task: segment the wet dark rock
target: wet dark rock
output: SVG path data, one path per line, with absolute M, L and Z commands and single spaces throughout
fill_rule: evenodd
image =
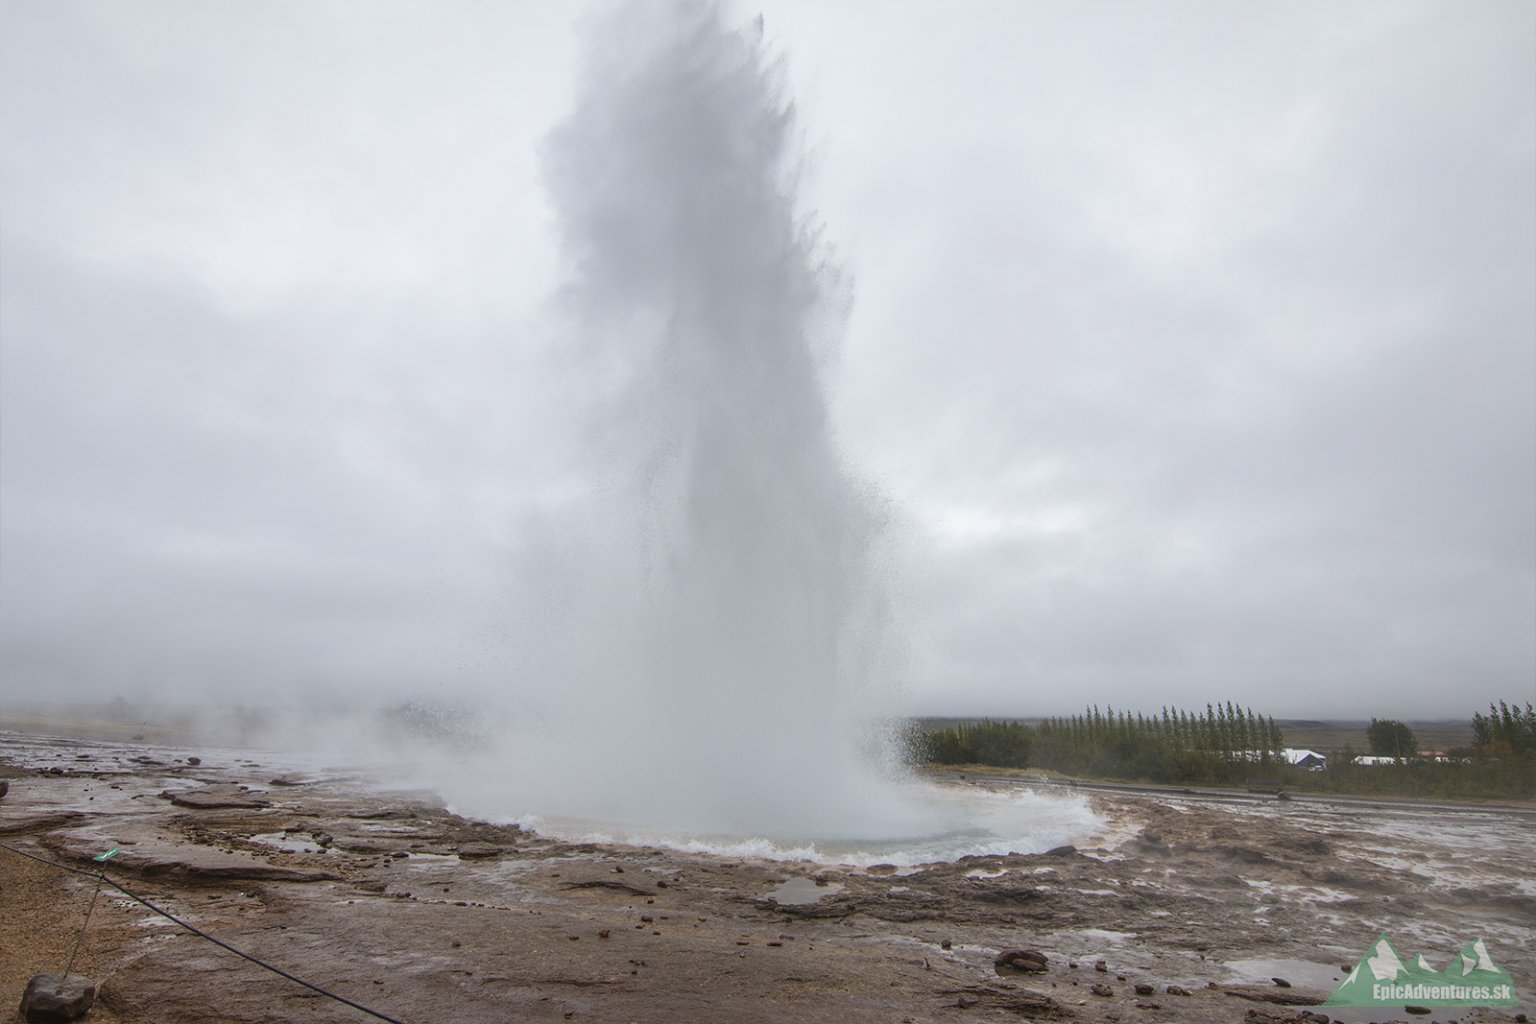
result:
M 1246 1013 L 1244 1019 L 1246 1024 L 1299 1024 L 1306 1019 L 1301 1015 L 1285 1013 L 1273 1013 L 1256 1009 L 1249 1009 Z
M 1391 885 L 1385 881 L 1352 874 L 1333 869 L 1316 872 L 1303 870 L 1303 876 L 1329 886 L 1367 892 L 1383 892 L 1390 891 Z M 1343 969 L 1351 970 L 1352 966 Z
M 1071 1016 L 1070 1012 L 1055 1000 L 1046 994 L 1009 985 L 977 985 L 963 988 L 940 990 L 940 995 L 953 995 L 957 997 L 954 1006 L 966 1009 L 977 1007 L 1007 1010 L 1029 1019 L 1051 1019 Z
M 1416 1015 L 1427 1015 L 1432 1012 L 1431 1008 L 1418 1005 L 1405 1005 L 1404 1009 L 1406 1013 Z
M 1042 856 L 1055 857 L 1067 857 L 1076 855 L 1078 851 L 1075 846 L 1069 844 L 1067 845 L 1059 846 L 1046 851 Z
M 1032 884 L 1004 884 L 986 883 L 973 885 L 975 890 L 967 893 L 968 898 L 989 903 L 1005 903 L 1037 901 L 1045 895 L 1040 888 Z
M 84 812 L 72 811 L 62 811 L 18 820 L 0 821 L 0 835 L 11 834 L 47 832 L 73 824 L 85 817 Z
M 1008 972 L 1043 973 L 1047 970 L 1047 956 L 1038 950 L 1025 950 L 1015 949 L 1001 952 L 994 960 L 994 968 L 1000 975 Z
M 1147 983 L 1138 983 L 1134 985 L 1134 990 L 1137 995 L 1145 996 L 1155 994 L 1155 987 Z
M 278 787 L 286 787 L 290 788 L 295 787 L 305 786 L 310 784 L 307 780 L 290 774 L 273 777 L 268 780 L 268 785 Z
M 6 780 L 0 780 L 0 798 L 2 798 L 9 792 L 9 782 Z
M 951 950 L 953 945 L 951 940 L 946 939 L 941 942 L 940 947 L 944 950 Z
M 201 765 L 202 759 L 197 756 L 190 756 L 185 759 L 187 764 L 194 767 Z
M 894 864 L 882 863 L 869 866 L 866 870 L 870 875 L 882 875 L 895 873 L 898 869 Z
M 1094 971 L 1102 973 L 1108 973 L 1107 961 L 1101 959 L 1094 962 Z
M 1113 989 L 1107 984 L 1099 983 L 1093 985 L 1090 990 L 1094 995 L 1104 997 L 1109 997 L 1113 996 Z
M 1182 986 L 1174 984 L 1166 985 L 1165 993 L 1178 996 L 1190 996 L 1191 992 L 1186 988 Z
M 1224 990 L 1228 995 L 1253 1001 L 1295 1006 L 1321 1005 L 1325 1000 L 1325 996 L 1303 992 L 1290 988 L 1282 989 L 1243 985 L 1227 986 Z
M 489 859 L 501 856 L 505 851 L 503 847 L 492 843 L 472 842 L 459 845 L 457 852 L 459 859 Z
M 1285 988 L 1291 988 L 1292 986 L 1288 980 L 1278 977 L 1274 977 L 1270 980 L 1278 987 Z
M 65 976 L 55 973 L 41 973 L 30 978 L 18 1009 L 25 1021 L 37 1024 L 48 1022 L 66 1022 L 76 1020 L 86 1015 L 94 1004 L 96 992 L 95 985 L 83 976 L 72 974 Z
M 1261 851 L 1249 847 L 1237 846 L 1220 847 L 1216 852 L 1227 858 L 1250 864 L 1261 864 L 1270 862 L 1271 858 Z
M 562 882 L 560 888 L 568 890 L 576 890 L 597 889 L 610 890 L 636 896 L 646 896 L 649 891 L 620 881 L 607 879 L 591 879 L 578 881 Z

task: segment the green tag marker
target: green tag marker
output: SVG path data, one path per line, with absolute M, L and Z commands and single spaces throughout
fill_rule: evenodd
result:
M 105 862 L 112 858 L 120 852 L 120 848 L 113 848 L 93 858 L 97 862 Z

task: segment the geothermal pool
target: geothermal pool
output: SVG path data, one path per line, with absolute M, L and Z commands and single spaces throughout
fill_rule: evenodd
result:
M 863 867 L 885 864 L 900 868 L 964 857 L 1041 853 L 1060 846 L 1083 843 L 1106 828 L 1084 798 L 1029 792 L 994 792 L 970 787 L 913 780 L 895 785 L 911 810 L 926 817 L 930 830 L 842 839 L 835 835 L 742 835 L 678 832 L 652 827 L 529 815 L 513 819 L 525 827 L 570 842 L 622 843 L 725 856 L 835 864 Z

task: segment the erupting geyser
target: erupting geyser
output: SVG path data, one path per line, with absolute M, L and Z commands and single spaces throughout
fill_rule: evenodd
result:
M 604 532 L 621 539 L 610 579 L 632 597 L 606 634 L 627 653 L 613 669 L 625 675 L 630 742 L 591 756 L 611 758 L 609 786 L 633 780 L 667 795 L 665 817 L 732 829 L 823 829 L 855 823 L 872 794 L 870 711 L 891 712 L 873 693 L 872 659 L 880 650 L 882 599 L 870 564 L 878 523 L 870 497 L 846 471 L 831 435 L 821 373 L 839 326 L 839 281 L 819 251 L 813 230 L 795 206 L 792 111 L 756 26 L 730 29 L 713 3 L 624 7 L 596 28 L 576 112 L 549 139 L 548 172 L 573 276 L 562 300 L 591 359 L 615 373 L 595 428 L 609 510 L 627 520 Z
M 594 26 L 575 111 L 549 138 L 545 160 L 570 274 L 558 304 L 594 394 L 587 499 L 563 513 L 558 535 L 534 561 L 546 578 L 535 632 L 555 652 L 530 667 L 538 708 L 506 742 L 514 756 L 501 772 L 479 771 L 478 797 L 456 801 L 475 813 L 583 820 L 609 835 L 765 837 L 783 844 L 921 836 L 974 826 L 975 809 L 939 813 L 903 777 L 882 717 L 893 715 L 887 616 L 877 555 L 882 526 L 878 500 L 846 469 L 830 427 L 823 376 L 842 324 L 843 287 L 796 198 L 795 122 L 777 64 L 766 51 L 759 22 L 732 28 L 714 3 L 625 5 Z

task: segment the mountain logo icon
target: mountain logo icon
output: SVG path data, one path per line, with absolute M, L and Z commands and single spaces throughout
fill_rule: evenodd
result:
M 1518 1006 L 1519 1002 L 1510 974 L 1495 963 L 1483 940 L 1479 938 L 1467 942 L 1443 971 L 1435 971 L 1422 953 L 1412 958 L 1402 957 L 1384 932 L 1375 941 L 1324 1005 L 1343 1007 L 1401 1006 L 1409 1003 L 1427 1006 Z

